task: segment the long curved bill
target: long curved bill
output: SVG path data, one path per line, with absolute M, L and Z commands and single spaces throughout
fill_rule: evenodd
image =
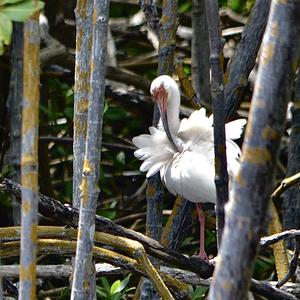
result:
M 157 102 L 160 114 L 164 129 L 169 140 L 172 145 L 177 152 L 178 150 L 178 149 L 175 143 L 171 134 L 168 122 L 167 109 L 167 94 L 166 92 L 161 90 L 162 88 L 161 86 L 160 89 L 156 94 Z

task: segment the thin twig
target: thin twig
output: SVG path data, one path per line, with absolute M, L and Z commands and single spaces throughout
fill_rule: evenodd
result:
M 277 188 L 272 194 L 271 197 L 273 201 L 276 201 L 286 190 L 300 182 L 300 172 L 290 177 L 284 179 Z
M 260 247 L 262 247 L 264 248 L 269 246 L 273 244 L 282 240 L 295 238 L 300 237 L 300 230 L 293 229 L 293 230 L 284 231 L 280 233 L 276 234 L 266 237 L 261 238 L 260 243 Z

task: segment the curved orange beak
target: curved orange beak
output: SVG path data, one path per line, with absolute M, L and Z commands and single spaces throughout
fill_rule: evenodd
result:
M 175 143 L 171 134 L 168 122 L 167 110 L 167 106 L 168 94 L 163 85 L 160 85 L 160 87 L 154 89 L 152 92 L 153 97 L 155 98 L 158 105 L 159 110 L 164 129 L 169 140 L 172 145 L 177 152 L 178 150 L 178 149 Z

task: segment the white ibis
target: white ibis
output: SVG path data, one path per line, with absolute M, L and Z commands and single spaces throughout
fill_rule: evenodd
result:
M 214 141 L 213 136 L 212 117 L 207 118 L 205 109 L 203 108 L 192 113 L 189 118 L 179 119 L 180 97 L 179 89 L 175 81 L 170 77 L 165 74 L 156 78 L 151 85 L 150 91 L 158 105 L 161 117 L 158 128 L 152 127 L 149 128 L 150 134 L 143 134 L 133 138 L 133 142 L 139 149 L 133 153 L 139 159 L 144 161 L 139 169 L 142 171 L 147 171 L 146 177 L 150 177 L 159 171 L 162 180 L 169 192 L 175 195 L 179 195 L 197 204 L 197 210 L 200 223 L 200 258 L 208 260 L 204 247 L 204 215 L 200 203 L 216 203 L 216 192 L 214 180 L 215 173 L 214 162 Z M 226 141 L 229 181 L 236 172 L 239 166 L 240 147 L 231 140 L 237 139 L 241 136 L 242 130 L 246 123 L 246 119 L 239 119 L 226 124 Z

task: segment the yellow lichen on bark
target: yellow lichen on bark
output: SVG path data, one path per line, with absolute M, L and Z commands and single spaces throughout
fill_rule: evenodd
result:
M 80 0 L 82 1 L 77 1 L 77 5 L 76 9 L 81 18 L 85 19 L 87 17 L 86 12 L 87 0 Z
M 271 32 L 272 36 L 277 37 L 279 34 L 279 23 L 274 21 L 271 25 Z
M 282 280 L 288 272 L 289 268 L 289 266 L 285 244 L 284 240 L 282 240 L 272 245 L 273 251 L 274 252 L 275 264 L 278 280 Z M 271 235 L 282 232 L 283 230 L 282 225 L 279 218 L 278 213 L 274 204 L 272 200 L 271 199 L 270 205 L 272 217 L 269 226 L 269 234 Z
M 31 211 L 31 202 L 26 199 L 23 199 L 22 202 L 22 212 L 25 216 L 26 215 Z
M 151 184 L 148 184 L 146 191 L 147 198 L 148 197 L 154 197 L 156 192 L 156 191 L 155 187 Z
M 90 164 L 89 160 L 85 159 L 84 158 L 83 169 L 83 174 L 82 181 L 80 187 L 80 189 L 82 193 L 82 200 L 81 200 L 83 205 L 86 205 L 87 200 L 88 196 L 88 188 L 87 179 L 85 176 L 94 171 L 94 169 L 92 165 Z
M 94 8 L 92 18 L 92 22 L 93 26 L 96 24 L 97 20 L 97 13 L 95 9 Z
M 74 121 L 74 131 L 75 137 L 78 137 L 82 135 L 83 133 L 86 138 L 87 129 L 87 125 L 86 122 L 83 121 L 78 118 L 75 118 Z
M 246 162 L 251 164 L 264 165 L 271 161 L 272 160 L 272 156 L 270 152 L 266 149 L 261 148 L 257 147 L 255 148 L 249 147 L 245 147 L 242 158 L 243 163 L 244 162 Z
M 273 139 L 275 139 L 279 137 L 279 133 L 275 130 L 269 126 L 268 126 L 264 128 L 261 133 L 263 138 L 266 140 Z
M 247 186 L 246 185 L 247 182 L 243 176 L 240 171 L 239 171 L 236 176 L 235 179 L 236 181 L 240 186 L 241 187 L 243 188 Z
M 77 105 L 77 109 L 79 113 L 89 112 L 88 111 L 88 107 L 89 103 L 87 98 L 82 98 L 84 99 L 80 99 L 80 101 L 78 101 Z
M 20 266 L 20 279 L 23 280 L 27 281 L 31 281 L 34 275 L 36 266 L 36 262 L 34 262 L 28 266 Z
M 22 121 L 22 146 L 21 169 L 21 181 L 24 188 L 22 192 L 22 219 L 20 259 L 20 278 L 19 299 L 36 299 L 36 268 L 37 218 L 37 213 L 38 171 L 38 131 L 39 121 L 40 75 L 40 47 L 39 24 L 39 12 L 35 12 L 33 16 L 26 21 L 24 27 L 23 68 L 23 98 Z
M 82 194 L 81 201 L 82 205 L 86 205 L 88 193 L 88 189 L 87 180 L 83 175 L 82 181 L 80 187 L 81 192 Z
M 169 242 L 168 237 L 169 234 L 172 228 L 174 220 L 181 206 L 181 203 L 184 201 L 182 197 L 181 196 L 177 196 L 172 212 L 168 219 L 167 224 L 166 224 L 162 233 L 161 240 L 161 242 L 163 246 L 168 247 Z
M 266 47 L 264 52 L 262 52 L 261 59 L 262 64 L 266 64 L 272 59 L 274 55 L 274 51 L 275 49 L 274 44 L 270 43 L 268 43 L 270 44 Z
M 81 51 L 82 43 L 83 33 L 84 35 L 83 30 L 84 29 L 80 28 L 78 29 L 77 30 L 76 46 L 76 51 L 78 51 L 77 53 Z M 81 2 L 80 0 L 79 2 Z

